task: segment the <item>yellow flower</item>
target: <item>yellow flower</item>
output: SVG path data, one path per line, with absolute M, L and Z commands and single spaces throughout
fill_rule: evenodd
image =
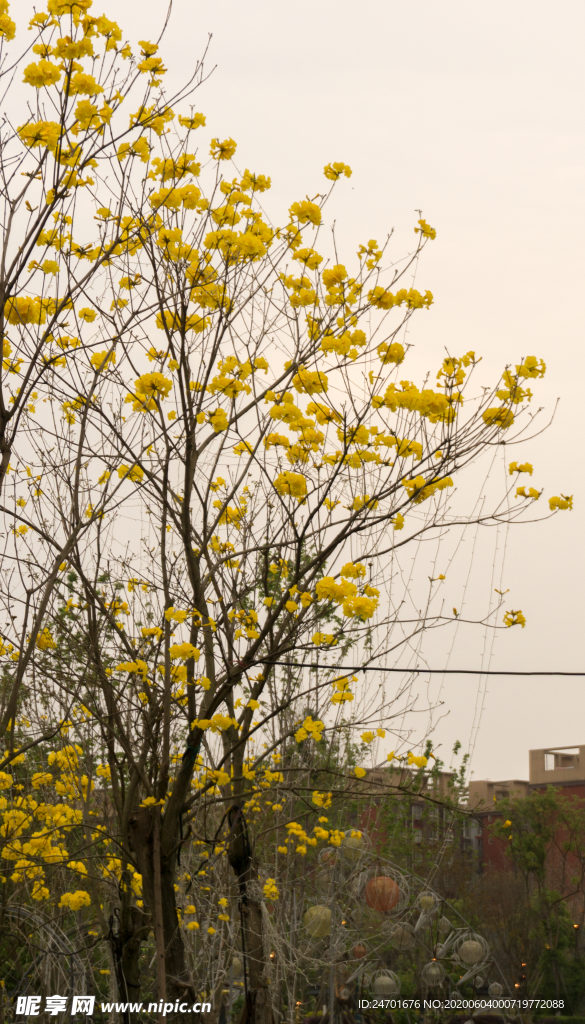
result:
M 226 431 L 228 428 L 228 421 L 227 416 L 224 410 L 220 408 L 209 414 L 209 421 L 212 426 L 215 433 Z
M 318 646 L 322 645 L 326 645 L 328 646 L 335 643 L 335 638 L 333 634 L 325 634 L 321 632 L 318 632 L 313 635 L 312 640 L 313 644 Z
M 279 474 L 276 478 L 273 485 L 279 494 L 284 495 L 288 494 L 295 497 L 300 500 L 304 498 L 307 494 L 306 479 L 302 474 L 286 471 Z
M 383 343 L 379 345 L 377 349 L 378 355 L 382 363 L 385 364 L 393 363 L 398 365 L 404 360 L 405 354 L 405 350 L 402 344 L 398 342 L 391 343 Z
M 308 371 L 301 365 L 298 370 L 292 381 L 294 387 L 300 393 L 305 393 L 311 395 L 328 391 L 328 379 L 326 374 L 318 372 L 314 372 Z
M 300 224 L 304 224 L 310 222 L 316 226 L 320 224 L 322 219 L 321 210 L 316 204 L 308 200 L 294 203 L 290 208 L 290 214 L 292 218 L 296 218 Z
M 520 625 L 523 629 L 526 623 L 526 619 L 521 610 L 510 610 L 505 613 L 503 622 L 507 627 L 511 627 L 515 625 Z
M 116 362 L 116 354 L 113 350 L 108 353 L 107 351 L 101 351 L 93 354 L 90 359 L 91 364 L 97 372 L 102 372 L 107 369 L 110 362 L 113 366 Z
M 237 143 L 231 138 L 226 139 L 220 142 L 217 138 L 211 140 L 210 155 L 217 160 L 227 160 L 232 158 L 237 147 Z
M 377 598 L 361 596 L 356 596 L 349 598 L 343 602 L 343 614 L 348 617 L 358 618 L 365 621 L 373 616 L 377 608 L 378 604 Z
M 415 233 L 421 233 L 423 237 L 429 238 L 433 241 L 436 237 L 436 230 L 428 225 L 424 219 L 420 219 L 418 222 L 419 227 L 415 227 L 414 230 Z
M 533 378 L 544 377 L 546 370 L 546 365 L 543 360 L 538 360 L 535 356 L 528 356 L 522 364 L 516 364 L 516 372 L 519 377 L 526 378 Z
M 363 778 L 366 774 L 366 770 L 362 767 L 358 766 L 354 768 L 354 774 L 359 778 Z
M 95 310 L 93 310 L 88 307 L 83 307 L 85 308 L 80 309 L 77 314 L 79 318 L 87 322 L 93 322 L 96 318 L 97 314 Z
M 0 4 L 0 35 L 8 41 L 14 40 L 16 28 L 14 21 L 7 15 L 8 5 L 7 0 L 3 0 Z
M 56 84 L 59 80 L 61 76 L 61 68 L 47 60 L 41 60 L 37 63 L 31 63 L 25 68 L 23 82 L 32 86 L 38 89 Z
M 139 465 L 135 464 L 130 468 L 126 464 L 122 464 L 118 469 L 118 476 L 122 479 L 127 478 L 134 482 L 141 482 L 144 476 L 144 472 Z
M 419 768 L 425 767 L 427 763 L 427 758 L 423 756 L 416 756 L 409 751 L 407 761 L 408 765 L 414 765 Z
M 190 117 L 179 115 L 178 120 L 179 124 L 189 130 L 194 130 L 201 126 L 205 126 L 206 120 L 205 116 L 201 113 L 194 113 Z
M 263 887 L 263 891 L 265 899 L 275 901 L 279 899 L 279 894 L 275 879 L 271 878 L 268 878 L 265 883 Z
M 263 192 L 271 188 L 271 179 L 261 174 L 255 174 L 246 169 L 241 180 L 240 186 L 243 190 L 256 192 Z
M 10 324 L 17 325 L 22 325 L 30 323 L 43 324 L 46 322 L 46 310 L 39 299 L 26 296 L 21 296 L 10 298 L 5 302 L 4 313 Z
M 348 179 L 352 174 L 352 169 L 347 165 L 340 162 L 327 164 L 324 168 L 324 176 L 330 180 L 335 181 L 339 179 L 343 173 Z
M 73 893 L 67 892 L 62 895 L 58 905 L 61 907 L 66 907 L 74 911 L 78 910 L 84 906 L 89 906 L 91 903 L 91 898 L 88 892 L 81 890 L 79 890 Z
M 350 702 L 354 700 L 354 694 L 349 690 L 350 682 L 349 678 L 344 678 L 335 680 L 333 684 L 334 692 L 331 698 L 331 703 L 338 704 L 345 702 Z M 351 678 L 355 680 L 355 676 Z
M 43 650 L 55 649 L 57 645 L 52 635 L 46 626 L 39 634 L 36 641 L 36 645 L 38 649 Z
M 295 734 L 295 739 L 297 743 L 301 743 L 310 736 L 317 742 L 321 741 L 324 724 L 322 721 L 318 720 L 313 721 L 312 716 L 307 716 L 300 727 Z
M 37 772 L 33 774 L 31 781 L 32 788 L 37 789 L 43 786 L 49 785 L 53 782 L 53 777 L 51 773 L 45 772 Z
M 573 506 L 573 496 L 568 496 L 563 495 L 559 496 L 554 496 L 549 499 L 549 506 L 551 511 L 562 510 L 572 510 Z
M 360 578 L 366 576 L 366 568 L 362 563 L 356 562 L 354 563 L 346 563 L 340 571 L 340 576 L 347 578 Z
M 487 426 L 496 426 L 503 430 L 508 429 L 514 422 L 514 413 L 509 409 L 503 406 L 499 408 L 491 408 L 484 411 L 482 417 Z
M 157 372 L 149 373 L 143 375 L 135 381 L 135 387 L 137 395 L 152 398 L 163 398 L 167 397 L 172 387 L 172 381 L 161 374 Z
M 172 645 L 169 650 L 169 653 L 171 660 L 181 660 L 186 661 L 192 658 L 196 661 L 200 658 L 200 650 L 189 642 L 183 642 L 185 643 Z
M 515 497 L 529 498 L 537 501 L 540 497 L 541 492 L 534 488 L 530 487 L 527 493 L 525 486 L 519 486 L 516 491 Z
M 329 808 L 331 806 L 332 798 L 332 793 L 321 793 L 318 791 L 314 791 L 312 795 L 312 803 L 325 809 Z
M 103 92 L 104 88 L 100 85 L 92 75 L 82 72 L 78 72 L 71 77 L 70 84 L 70 95 L 83 94 L 92 96 Z

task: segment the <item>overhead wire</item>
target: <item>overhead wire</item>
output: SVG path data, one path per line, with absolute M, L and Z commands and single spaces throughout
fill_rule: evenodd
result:
M 363 666 L 351 666 L 346 665 L 328 666 L 318 662 L 303 662 L 271 661 L 269 665 L 277 665 L 292 668 L 308 668 L 339 672 L 391 672 L 407 674 L 413 673 L 420 674 L 426 673 L 433 674 L 486 675 L 528 677 L 585 677 L 585 671 L 579 672 L 556 670 L 533 670 L 528 671 L 506 670 L 460 669 L 416 667 L 412 668 L 405 667 Z

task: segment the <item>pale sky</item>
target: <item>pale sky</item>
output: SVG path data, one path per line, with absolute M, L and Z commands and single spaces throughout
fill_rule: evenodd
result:
M 523 609 L 528 626 L 504 632 L 496 641 L 491 668 L 583 670 L 583 532 L 585 525 L 582 443 L 583 258 L 585 141 L 583 126 L 585 8 L 581 0 L 490 0 L 388 0 L 285 2 L 218 0 L 212 5 L 175 0 L 162 50 L 173 86 L 179 87 L 212 33 L 207 65 L 214 73 L 190 102 L 206 114 L 210 134 L 238 140 L 237 166 L 272 175 L 269 212 L 282 223 L 289 203 L 322 190 L 324 163 L 342 159 L 354 168 L 351 180 L 342 184 L 328 217 L 335 218 L 341 249 L 354 253 L 358 243 L 395 229 L 394 252 L 399 255 L 412 245 L 418 208 L 437 231 L 437 240 L 427 249 L 417 274 L 417 287 L 434 291 L 435 305 L 412 321 L 410 333 L 417 361 L 436 369 L 446 344 L 454 354 L 472 348 L 484 357 L 485 372 L 499 373 L 506 362 L 533 354 L 547 361 L 547 377 L 533 389 L 548 416 L 562 399 L 548 434 L 513 451 L 536 464 L 532 483 L 549 494 L 574 493 L 575 509 L 541 524 L 514 528 L 510 534 L 504 579 L 511 592 L 511 607 Z M 528 778 L 528 748 L 585 743 L 585 680 L 524 680 L 503 677 L 490 679 L 474 751 L 475 778 Z M 449 714 L 435 736 L 445 750 L 458 737 L 466 748 L 473 724 L 478 679 L 462 677 L 446 681 L 441 694 Z M 118 0 L 102 9 L 120 22 L 126 39 L 157 39 L 167 6 L 153 0 Z M 476 667 L 478 647 L 460 633 L 451 666 Z M 444 644 L 435 653 L 427 644 L 428 661 L 442 667 Z M 19 20 L 33 4 L 22 0 L 11 11 Z

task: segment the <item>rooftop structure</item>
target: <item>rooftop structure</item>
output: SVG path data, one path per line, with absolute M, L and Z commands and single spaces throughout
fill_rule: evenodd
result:
M 553 784 L 567 785 L 573 783 L 585 783 L 585 746 L 576 746 L 572 747 L 557 747 L 534 750 L 529 751 L 529 778 L 531 786 L 539 786 Z
M 521 780 L 491 781 L 487 780 L 470 781 L 468 788 L 468 808 L 475 810 L 493 810 L 493 805 L 500 800 L 528 795 L 529 787 L 529 782 Z

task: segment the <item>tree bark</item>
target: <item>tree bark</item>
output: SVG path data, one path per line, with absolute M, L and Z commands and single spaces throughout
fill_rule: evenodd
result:
M 257 895 L 259 886 L 257 869 L 253 859 L 242 809 L 236 804 L 227 811 L 231 834 L 228 850 L 228 859 L 238 881 L 242 916 L 242 941 L 244 965 L 247 981 L 246 996 L 239 1024 L 273 1024 L 272 1001 L 265 957 L 262 914 L 262 901 Z
M 160 904 L 164 945 L 164 961 L 167 1002 L 187 1002 L 191 1006 L 196 998 L 185 964 L 185 953 L 176 909 L 174 855 L 166 856 L 164 852 L 164 843 L 161 841 L 160 868 Z M 142 877 L 143 896 L 153 918 L 159 895 L 155 891 L 155 815 L 160 813 L 158 808 L 144 807 L 135 811 L 129 818 L 130 843 Z M 178 1011 L 166 1015 L 166 1020 L 193 1022 L 193 1012 L 181 1015 Z M 164 818 L 160 829 L 164 833 Z

